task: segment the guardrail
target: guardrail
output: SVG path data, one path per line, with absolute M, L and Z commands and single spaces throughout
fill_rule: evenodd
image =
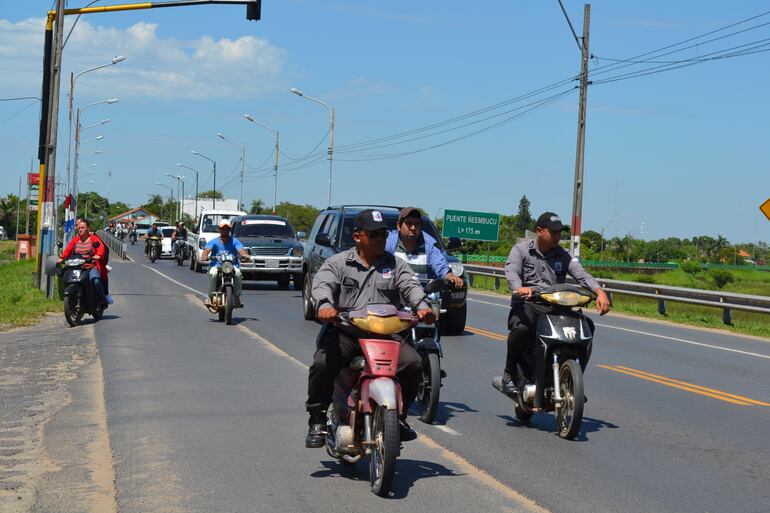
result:
M 581 264 L 586 267 L 625 269 L 633 271 L 636 270 L 674 270 L 680 268 L 680 263 L 634 262 L 609 261 L 581 259 Z M 469 265 L 482 265 L 486 263 L 503 264 L 507 261 L 508 256 L 492 255 L 490 256 L 478 254 L 454 254 L 462 263 L 471 262 L 477 262 Z M 770 266 L 750 265 L 746 264 L 742 265 L 706 263 L 699 263 L 700 267 L 704 269 L 739 270 L 753 270 L 770 271 Z
M 723 324 L 732 324 L 731 310 L 770 314 L 770 297 L 686 288 L 606 279 L 597 279 L 604 290 L 612 297 L 613 293 L 649 298 L 658 300 L 658 311 L 661 315 L 665 315 L 667 301 L 719 308 L 723 310 Z M 470 285 L 473 286 L 474 276 L 485 276 L 494 278 L 494 290 L 501 290 L 501 281 L 505 281 L 504 268 L 465 264 L 465 271 L 468 276 Z
M 111 233 L 104 230 L 98 230 L 97 234 L 104 243 L 108 245 L 110 250 L 112 254 L 119 256 L 123 260 L 127 260 L 127 244 L 111 234 Z

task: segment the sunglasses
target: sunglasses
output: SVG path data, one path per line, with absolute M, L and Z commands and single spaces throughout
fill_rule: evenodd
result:
M 369 239 L 386 239 L 388 234 L 386 229 L 377 229 L 379 230 L 370 231 L 366 230 L 367 235 Z

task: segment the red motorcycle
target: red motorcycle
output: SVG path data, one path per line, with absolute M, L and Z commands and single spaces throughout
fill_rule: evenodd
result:
M 370 482 L 373 493 L 384 497 L 390 492 L 394 476 L 396 459 L 400 451 L 399 416 L 403 410 L 401 390 L 396 374 L 401 343 L 395 340 L 379 338 L 360 338 L 359 342 L 363 355 L 355 357 L 348 366 L 340 371 L 336 380 L 333 401 L 329 407 L 326 448 L 329 455 L 348 464 L 354 464 L 367 454 L 370 458 Z M 410 312 L 400 311 L 391 304 L 371 304 L 361 310 L 339 313 L 340 323 L 355 326 L 367 333 L 382 336 L 388 336 L 404 331 L 417 323 L 417 317 Z

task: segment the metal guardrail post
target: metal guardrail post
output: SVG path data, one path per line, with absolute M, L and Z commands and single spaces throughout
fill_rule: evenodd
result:
M 731 311 L 730 308 L 724 308 L 723 311 L 723 323 L 726 325 L 732 325 Z
M 494 290 L 497 291 L 500 289 L 500 278 L 496 277 L 495 276 L 494 285 Z
M 666 314 L 666 304 L 665 300 L 659 298 L 658 303 L 658 313 L 665 316 Z

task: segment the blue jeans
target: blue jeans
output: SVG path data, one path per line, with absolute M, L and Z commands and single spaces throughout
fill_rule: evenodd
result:
M 89 270 L 89 280 L 91 284 L 93 292 L 95 296 L 95 301 L 97 305 L 107 302 L 106 301 L 104 293 L 104 289 L 98 269 L 94 267 Z

